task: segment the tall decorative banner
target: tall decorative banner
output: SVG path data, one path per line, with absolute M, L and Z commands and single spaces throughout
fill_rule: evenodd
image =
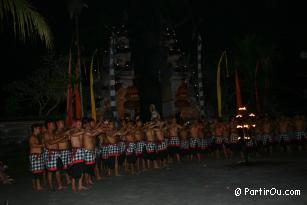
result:
M 198 35 L 197 52 L 197 61 L 198 79 L 198 96 L 199 102 L 201 113 L 201 115 L 204 115 L 204 95 L 203 84 L 202 67 L 202 39 L 200 34 Z
M 115 39 L 115 35 L 113 31 L 112 34 L 110 42 L 110 52 L 109 69 L 109 77 L 110 101 L 110 108 L 114 119 L 117 119 L 116 102 L 116 96 L 115 81 L 115 77 L 114 60 L 114 53 Z
M 76 119 L 81 119 L 82 117 L 82 110 L 80 91 L 79 86 L 77 83 L 74 88 L 75 100 L 76 115 Z M 78 81 L 80 80 L 79 78 Z
M 93 85 L 94 87 L 93 71 L 93 69 L 94 65 L 93 67 L 94 58 L 97 52 L 97 49 L 96 49 L 93 54 L 91 62 L 90 71 L 90 86 L 91 102 L 91 114 L 92 118 L 96 121 L 96 108 L 95 103 L 94 90 Z
M 69 56 L 68 72 L 69 78 L 68 87 L 66 99 L 67 102 L 66 107 L 66 124 L 67 126 L 71 126 L 72 125 L 73 113 L 73 95 L 72 80 L 71 63 L 72 58 L 71 54 L 71 50 L 70 49 Z
M 236 98 L 237 110 L 241 107 L 242 107 L 241 91 L 240 86 L 240 82 L 238 72 L 236 68 L 235 73 L 235 77 L 236 93 Z
M 228 73 L 228 64 L 227 60 L 226 51 L 224 51 L 221 56 L 219 60 L 219 61 L 217 69 L 217 100 L 218 116 L 221 117 L 222 117 L 222 100 L 221 83 L 221 63 L 223 59 L 223 57 L 225 58 L 226 70 L 227 73 L 226 74 Z

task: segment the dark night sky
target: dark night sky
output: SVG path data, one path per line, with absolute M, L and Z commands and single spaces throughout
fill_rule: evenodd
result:
M 149 1 L 137 0 L 123 1 L 117 0 L 113 1 L 91 0 L 86 2 L 88 6 L 83 12 L 80 18 L 81 44 L 89 50 L 106 47 L 107 31 L 105 26 L 119 25 L 123 23 L 128 24 L 128 29 L 135 41 L 135 51 L 136 59 L 145 58 L 155 54 L 155 50 L 148 45 L 138 38 L 155 32 L 156 26 L 149 26 L 148 22 L 156 21 L 155 15 L 163 13 L 160 9 L 172 5 L 164 2 L 178 2 L 176 6 L 170 6 L 168 11 L 173 18 L 179 20 L 191 15 L 194 18 L 177 29 L 178 39 L 183 49 L 187 50 L 191 48 L 191 26 L 195 18 L 202 18 L 200 29 L 204 35 L 205 57 L 212 63 L 217 60 L 217 54 L 226 48 L 234 47 L 234 40 L 251 33 L 259 35 L 276 45 L 281 54 L 281 59 L 278 64 L 279 73 L 276 77 L 280 82 L 280 91 L 277 95 L 287 98 L 285 106 L 299 106 L 301 110 L 306 102 L 287 104 L 287 102 L 296 101 L 298 88 L 307 88 L 305 80 L 302 75 L 307 73 L 307 62 L 299 58 L 300 50 L 307 50 L 307 42 L 306 13 L 303 6 L 296 2 L 292 1 L 265 0 L 251 1 L 230 1 L 226 0 L 198 1 L 177 1 L 171 0 Z M 3 53 L 1 63 L 2 70 L 1 79 L 1 87 L 11 81 L 17 79 L 23 79 L 26 74 L 39 65 L 41 58 L 46 52 L 40 44 L 32 41 L 24 44 L 15 40 L 11 31 L 7 28 L 0 35 L 0 42 Z M 45 0 L 47 1 L 31 0 L 33 4 L 46 19 L 49 24 L 54 36 L 55 50 L 60 53 L 68 53 L 73 26 L 67 11 L 65 1 Z M 139 83 L 147 83 L 141 94 L 153 89 L 156 84 L 155 79 L 149 80 L 149 75 L 155 72 L 153 68 L 142 68 L 138 67 L 138 75 L 142 77 Z M 2 91 L 0 104 L 3 105 L 5 97 Z M 141 61 L 137 60 L 138 65 L 143 65 Z M 147 96 L 149 101 L 153 99 Z M 149 51 L 153 51 L 152 55 Z

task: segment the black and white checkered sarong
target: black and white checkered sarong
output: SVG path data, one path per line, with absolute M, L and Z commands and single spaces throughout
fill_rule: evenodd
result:
M 35 174 L 42 173 L 45 171 L 44 159 L 44 155 L 42 154 L 30 154 L 29 156 L 30 166 L 30 168 L 29 166 L 31 172 Z
M 167 145 L 166 141 L 162 141 L 158 143 L 157 144 L 157 152 L 161 152 L 167 150 Z
M 154 142 L 147 142 L 145 146 L 146 146 L 146 152 L 149 153 L 154 153 L 156 150 L 156 143 Z
M 82 148 L 72 148 L 70 162 L 69 160 L 69 165 L 71 165 L 84 162 L 84 149 Z
M 135 152 L 136 148 L 136 144 L 133 142 L 129 142 L 126 146 L 126 155 L 131 155 Z
M 192 138 L 194 137 L 190 138 L 190 148 L 194 149 L 198 147 L 199 141 L 199 139 L 197 138 Z
M 184 150 L 188 150 L 189 148 L 189 140 L 187 139 L 183 140 L 181 140 L 180 149 Z
M 66 150 L 59 150 L 58 155 L 61 160 L 63 164 L 63 169 L 67 169 L 68 164 L 71 157 L 71 153 L 70 150 L 64 149 Z
M 136 155 L 139 156 L 143 154 L 145 147 L 145 142 L 143 141 L 137 141 L 136 146 Z
M 295 136 L 297 141 L 300 141 L 305 139 L 306 133 L 303 131 L 297 131 L 296 133 L 295 131 Z
M 124 153 L 126 149 L 126 145 L 125 142 L 122 141 L 121 140 L 118 144 L 119 153 L 122 154 Z
M 119 150 L 119 146 L 118 148 L 117 144 L 109 144 L 108 147 L 108 156 L 110 157 L 115 156 L 119 156 L 120 155 Z
M 174 136 L 176 137 L 171 137 L 169 141 L 169 146 L 175 147 L 179 147 L 180 145 L 180 141 L 179 137 L 178 137 Z
M 103 159 L 107 159 L 108 157 L 108 145 L 107 144 L 103 144 L 101 147 L 101 152 L 100 150 L 101 154 L 101 158 Z
M 205 138 L 201 138 L 200 141 L 200 146 L 201 150 L 204 150 L 208 148 L 208 140 Z
M 86 165 L 90 165 L 95 164 L 96 159 L 96 155 L 95 150 L 90 150 L 84 149 L 84 161 Z
M 59 157 L 59 153 L 58 150 L 52 150 L 46 149 L 45 152 L 45 164 L 48 171 L 56 171 L 57 169 L 57 158 Z

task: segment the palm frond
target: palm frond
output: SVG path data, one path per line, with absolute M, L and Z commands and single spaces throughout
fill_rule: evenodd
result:
M 47 48 L 51 49 L 53 45 L 52 40 L 52 35 L 50 31 L 49 27 L 44 19 L 30 3 L 24 0 L 0 0 L 0 21 L 3 22 L 5 18 L 9 18 L 11 15 L 13 22 L 13 28 L 16 35 L 17 33 L 24 42 L 27 38 L 32 38 L 37 35 L 41 41 L 45 44 Z

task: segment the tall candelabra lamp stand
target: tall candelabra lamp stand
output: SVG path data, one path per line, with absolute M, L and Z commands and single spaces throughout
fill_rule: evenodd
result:
M 239 135 L 239 140 L 241 151 L 244 155 L 244 159 L 243 163 L 248 165 L 249 161 L 249 156 L 251 152 L 254 145 L 255 135 L 255 129 L 256 125 L 255 114 L 253 113 L 249 113 L 246 108 L 247 107 L 241 107 L 239 108 L 238 109 L 238 114 L 236 115 L 237 123 L 237 127 Z

